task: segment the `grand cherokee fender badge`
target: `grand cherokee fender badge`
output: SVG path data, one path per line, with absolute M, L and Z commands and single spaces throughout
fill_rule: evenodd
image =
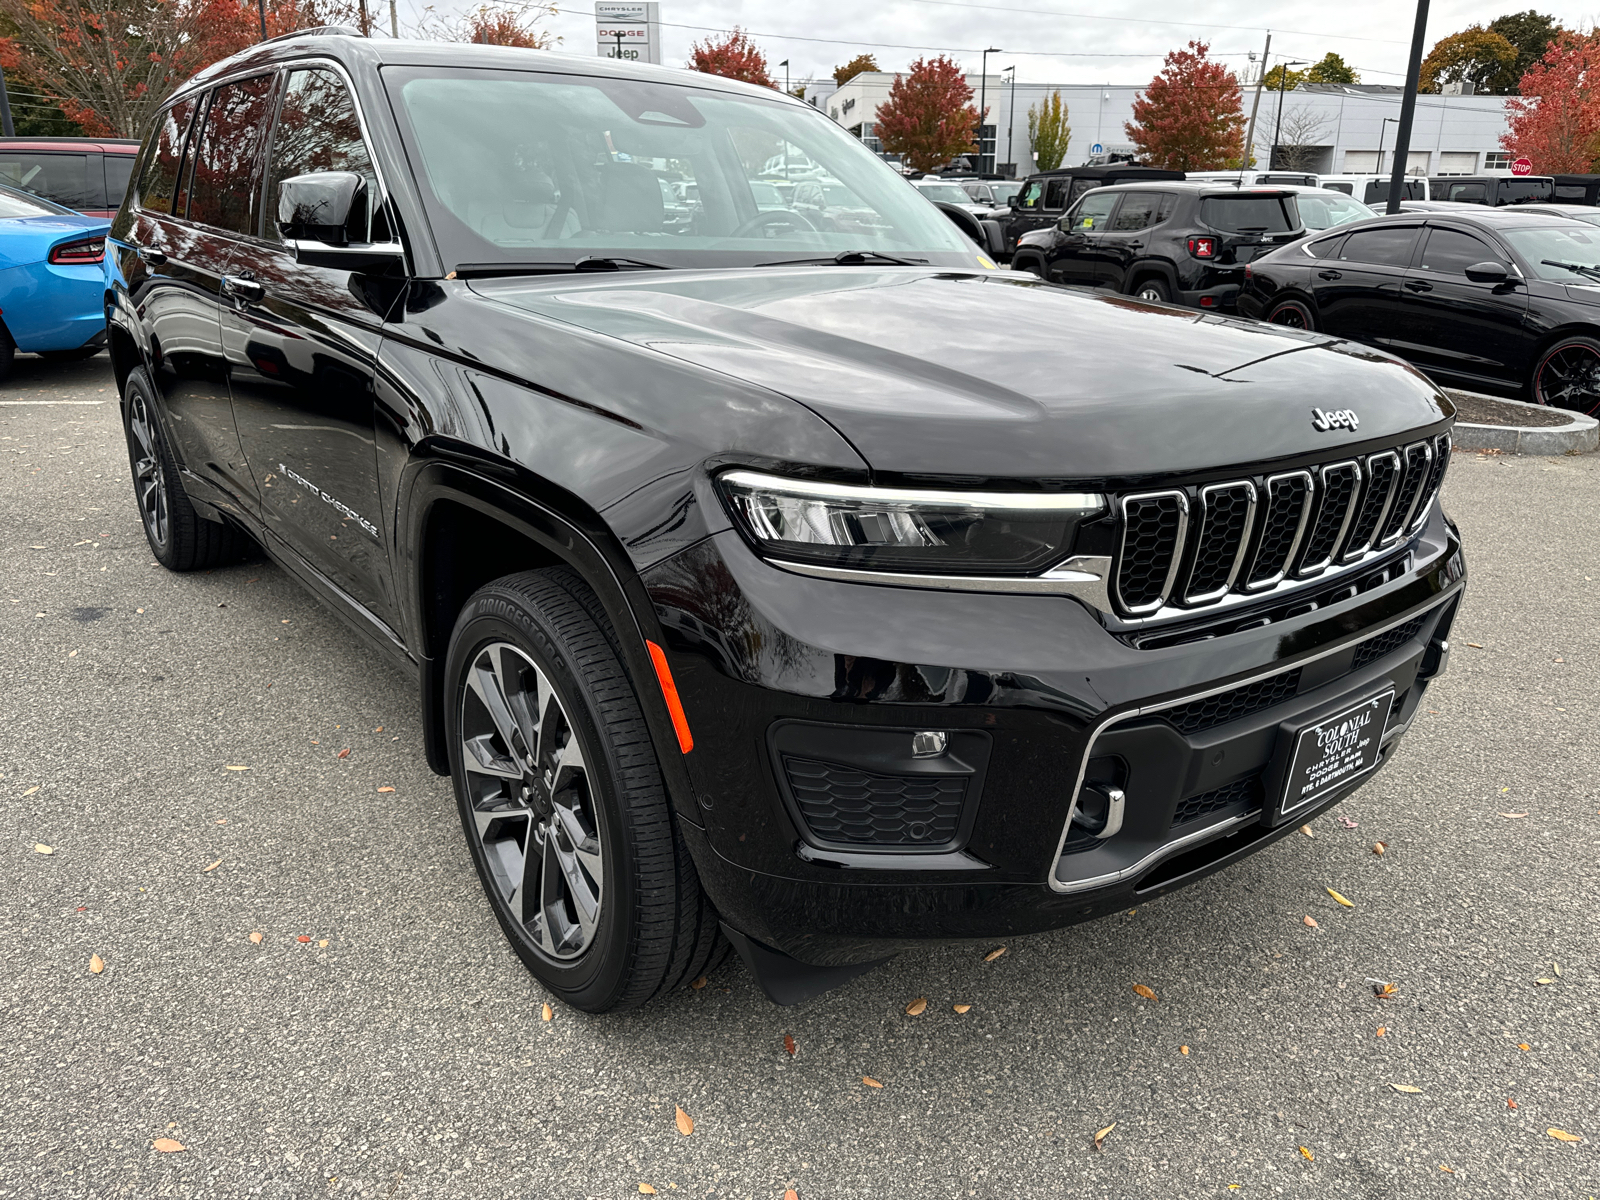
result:
M 1338 410 L 1329 412 L 1318 408 L 1312 408 L 1312 425 L 1318 431 L 1328 431 L 1333 429 L 1344 428 L 1354 431 L 1359 427 L 1359 419 L 1356 413 L 1350 409 Z

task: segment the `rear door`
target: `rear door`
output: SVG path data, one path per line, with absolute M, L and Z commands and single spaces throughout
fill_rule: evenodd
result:
M 1145 254 L 1148 244 L 1149 230 L 1167 219 L 1173 210 L 1175 197 L 1171 192 L 1124 192 L 1122 201 L 1101 237 L 1096 263 L 1096 284 L 1117 291 L 1126 291 L 1130 270 Z
M 1379 339 L 1393 336 L 1402 314 L 1402 284 L 1418 240 L 1421 222 L 1355 229 L 1339 245 L 1337 260 L 1320 263 L 1311 281 L 1322 330 L 1329 334 L 1371 344 L 1382 344 Z
M 1429 227 L 1415 265 L 1405 274 L 1402 319 L 1381 343 L 1426 368 L 1486 381 L 1517 383 L 1524 379 L 1535 339 L 1523 322 L 1529 304 L 1527 284 L 1515 279 L 1503 284 L 1476 283 L 1465 277 L 1467 267 L 1486 262 L 1500 262 L 1514 278 L 1518 271 L 1503 251 L 1476 235 L 1453 227 Z

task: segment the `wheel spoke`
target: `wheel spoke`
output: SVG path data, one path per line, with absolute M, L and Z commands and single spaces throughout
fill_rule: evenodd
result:
M 463 766 L 471 772 L 520 782 L 524 777 L 523 769 L 510 758 L 497 752 L 492 745 L 495 735 L 484 734 L 463 739 Z
M 545 773 L 546 784 L 551 795 L 554 796 L 573 784 L 575 775 L 586 774 L 587 768 L 576 733 L 569 729 L 567 740 L 551 769 Z
M 505 752 L 514 764 L 523 757 L 526 744 L 507 695 L 501 664 L 501 647 L 495 647 L 479 658 L 468 673 L 468 685 L 481 702 L 495 728 Z
M 599 838 L 585 828 L 577 812 L 566 805 L 558 803 L 554 806 L 553 814 L 573 848 L 574 857 L 592 881 L 594 894 L 597 898 L 604 888 L 604 870 Z

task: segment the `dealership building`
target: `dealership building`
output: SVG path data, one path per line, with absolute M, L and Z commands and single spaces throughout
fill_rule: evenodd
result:
M 1403 89 L 1396 85 L 1304 84 L 1284 93 L 1262 90 L 1253 151 L 1257 165 L 1330 174 L 1386 172 L 1390 169 Z M 988 115 L 982 131 L 982 170 L 1020 177 L 1035 169 L 1028 137 L 1028 110 L 1059 90 L 1072 134 L 1063 165 L 1077 165 L 1097 154 L 1131 154 L 1134 149 L 1123 127 L 1132 120 L 1132 105 L 1146 86 L 1013 83 L 1010 73 L 995 73 L 983 81 L 976 75 L 966 76 L 977 104 L 981 86 Z M 1509 157 L 1500 148 L 1500 135 L 1506 130 L 1505 95 L 1419 95 L 1406 169 L 1417 175 L 1466 175 L 1510 171 Z M 892 72 L 861 73 L 816 102 L 818 107 L 880 154 L 883 148 L 873 132 L 877 109 L 886 100 L 896 77 Z M 1243 97 L 1243 111 L 1248 119 L 1256 92 L 1247 85 Z

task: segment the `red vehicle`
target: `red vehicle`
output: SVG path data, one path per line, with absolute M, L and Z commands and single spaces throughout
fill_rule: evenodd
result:
M 0 183 L 32 192 L 91 217 L 114 217 L 125 195 L 140 143 L 131 139 L 34 138 L 0 138 Z

